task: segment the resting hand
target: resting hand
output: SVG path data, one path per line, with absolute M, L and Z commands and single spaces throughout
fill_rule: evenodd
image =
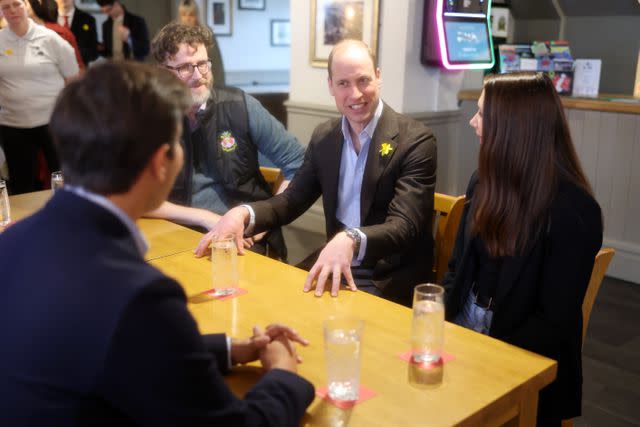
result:
M 329 242 L 321 252 L 316 262 L 310 270 L 304 285 L 304 292 L 308 292 L 312 287 L 315 279 L 315 296 L 321 296 L 324 290 L 329 274 L 332 274 L 331 295 L 335 298 L 338 294 L 341 276 L 345 277 L 347 284 L 352 291 L 357 291 L 351 272 L 351 265 L 355 245 L 352 239 L 347 236 L 344 232 L 340 232 Z
M 122 41 L 126 43 L 128 41 L 130 34 L 130 29 L 128 28 L 123 25 L 119 27 L 119 35 Z
M 236 243 L 238 254 L 243 255 L 245 245 L 251 246 L 253 243 L 252 239 L 243 239 L 245 225 L 249 220 L 249 213 L 246 208 L 239 206 L 230 210 L 223 216 L 219 220 L 213 227 L 200 241 L 194 252 L 197 257 L 207 256 L 210 252 L 210 242 L 217 236 L 229 235 L 231 234 L 235 235 Z
M 260 351 L 264 350 L 269 343 L 281 336 L 292 342 L 296 342 L 306 346 L 310 343 L 302 337 L 293 329 L 284 325 L 278 324 L 268 325 L 265 331 L 257 326 L 253 327 L 253 335 L 251 338 L 242 340 L 232 340 L 231 349 L 231 356 L 232 364 L 247 363 L 257 360 L 260 356 Z M 297 361 L 301 361 L 298 356 Z

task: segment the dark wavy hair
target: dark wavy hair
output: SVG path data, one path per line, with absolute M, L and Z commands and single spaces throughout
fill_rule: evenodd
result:
M 83 77 L 70 83 L 62 92 L 57 102 L 49 124 L 49 128 L 59 153 L 66 182 L 103 195 L 124 193 L 130 189 L 154 153 L 164 144 L 170 144 L 169 156 L 173 154 L 183 116 L 192 103 L 190 94 L 185 85 L 170 72 L 160 67 L 132 62 L 120 62 L 114 61 L 91 67 Z
M 212 31 L 203 26 L 190 26 L 182 24 L 176 22 L 172 22 L 160 29 L 151 42 L 151 51 L 154 58 L 158 64 L 163 64 L 169 59 L 175 56 L 179 50 L 180 44 L 187 44 L 193 47 L 199 44 L 203 44 L 208 51 L 212 44 Z
M 35 16 L 45 22 L 55 22 L 56 18 L 53 17 L 49 8 L 48 7 L 46 0 L 40 1 L 42 0 L 27 0 Z
M 576 154 L 560 99 L 549 77 L 542 73 L 523 72 L 488 76 L 484 80 L 484 100 L 482 122 L 482 132 L 478 171 L 479 181 L 473 199 L 472 235 L 478 235 L 485 243 L 491 257 L 519 255 L 541 233 L 546 225 L 549 209 L 558 189 L 560 180 L 569 181 L 592 195 L 592 191 Z

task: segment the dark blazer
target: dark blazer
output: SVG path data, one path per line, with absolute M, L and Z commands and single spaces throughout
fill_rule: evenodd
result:
M 313 385 L 295 374 L 277 369 L 267 373 L 242 400 L 235 397 L 225 384 L 221 374 L 228 364 L 225 335 L 200 335 L 195 322 L 187 310 L 183 291 L 179 285 L 143 260 L 128 229 L 111 212 L 68 191 L 60 190 L 40 212 L 17 223 L 0 235 L 0 343 L 0 426 L 185 426 L 244 425 L 297 426 L 307 406 L 314 398 Z
M 83 62 L 87 65 L 92 61 L 96 60 L 98 56 L 97 46 L 98 44 L 97 37 L 96 22 L 94 17 L 87 13 L 75 7 L 75 10 L 72 23 L 70 28 L 76 39 Z
M 361 198 L 361 230 L 367 237 L 367 245 L 362 267 L 373 269 L 373 281 L 384 297 L 407 305 L 411 304 L 413 285 L 431 278 L 433 242 L 431 230 L 436 169 L 436 142 L 431 130 L 419 122 L 397 113 L 385 104 L 370 144 L 362 185 Z M 338 184 L 343 141 L 340 119 L 333 119 L 317 127 L 306 150 L 304 162 L 285 192 L 270 199 L 251 204 L 256 213 L 256 232 L 291 222 L 303 213 L 322 195 L 328 241 L 344 228 L 336 217 L 338 198 Z M 386 155 L 381 155 L 381 143 L 388 143 L 393 149 Z
M 538 426 L 559 425 L 559 420 L 580 416 L 582 376 L 581 359 L 582 335 L 582 304 L 596 255 L 601 246 L 603 229 L 600 207 L 592 197 L 573 184 L 562 180 L 550 208 L 547 228 L 522 256 L 503 258 L 494 299 L 494 312 L 489 335 L 515 345 L 559 361 L 557 380 L 542 390 L 539 403 Z M 446 292 L 446 318 L 452 322 L 463 307 L 471 288 L 470 253 L 471 242 L 470 227 L 473 193 L 478 180 L 474 173 L 467 189 L 467 197 L 454 249 L 444 281 Z
M 124 14 L 123 25 L 130 30 L 131 49 L 128 43 L 123 42 L 123 52 L 125 59 L 134 59 L 142 62 L 149 53 L 150 49 L 150 45 L 148 31 L 146 23 L 143 18 L 128 12 L 125 7 Z M 104 50 L 101 55 L 111 59 L 113 47 L 112 43 L 113 21 L 110 17 L 102 24 L 102 33 Z

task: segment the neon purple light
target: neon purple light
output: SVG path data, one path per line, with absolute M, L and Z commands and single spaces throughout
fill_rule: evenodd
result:
M 489 24 L 491 9 L 491 2 L 489 2 L 487 17 L 487 23 L 489 32 L 488 36 L 489 36 L 490 47 L 491 63 L 477 64 L 450 64 L 448 57 L 448 52 L 446 46 L 443 16 L 443 2 L 446 0 L 436 0 L 436 20 L 441 57 L 442 63 L 446 69 L 453 70 L 478 69 L 485 69 L 492 68 L 495 60 L 493 56 L 493 43 L 490 25 Z

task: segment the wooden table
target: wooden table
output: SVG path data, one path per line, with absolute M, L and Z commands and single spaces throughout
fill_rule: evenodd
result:
M 275 321 L 290 325 L 311 341 L 310 347 L 298 349 L 304 360 L 298 371 L 318 388 L 326 385 L 322 330 L 322 321 L 331 315 L 347 313 L 365 319 L 361 383 L 376 392 L 377 396 L 348 410 L 341 410 L 318 398 L 311 405 L 303 422 L 304 426 L 414 426 L 418 425 L 441 426 L 477 426 L 510 425 L 535 426 L 538 391 L 556 377 L 556 365 L 554 361 L 449 323 L 445 326 L 445 351 L 456 357 L 442 368 L 431 371 L 418 371 L 397 356 L 410 348 L 409 335 L 411 323 L 411 310 L 362 292 L 342 291 L 337 299 L 326 294 L 320 298 L 301 292 L 306 272 L 259 255 L 250 253 L 239 259 L 240 287 L 247 289 L 249 293 L 230 300 L 192 300 L 188 307 L 196 319 L 202 333 L 227 332 L 232 336 L 247 337 L 255 324 L 263 326 Z M 183 284 L 187 293 L 210 286 L 211 278 L 210 260 L 195 258 L 189 251 L 178 254 L 155 260 L 151 263 Z M 255 367 L 245 367 L 228 376 L 228 382 L 237 395 L 243 395 L 259 377 Z M 419 382 L 408 379 L 418 376 Z
M 149 249 L 145 257 L 148 260 L 155 259 L 183 252 L 193 252 L 203 234 L 190 229 L 168 221 L 156 219 L 148 219 L 144 218 L 136 221 L 149 243 Z M 27 216 L 32 214 L 45 205 L 51 196 L 51 190 L 38 191 L 40 192 L 27 193 L 14 196 L 10 196 L 11 217 L 14 222 Z

